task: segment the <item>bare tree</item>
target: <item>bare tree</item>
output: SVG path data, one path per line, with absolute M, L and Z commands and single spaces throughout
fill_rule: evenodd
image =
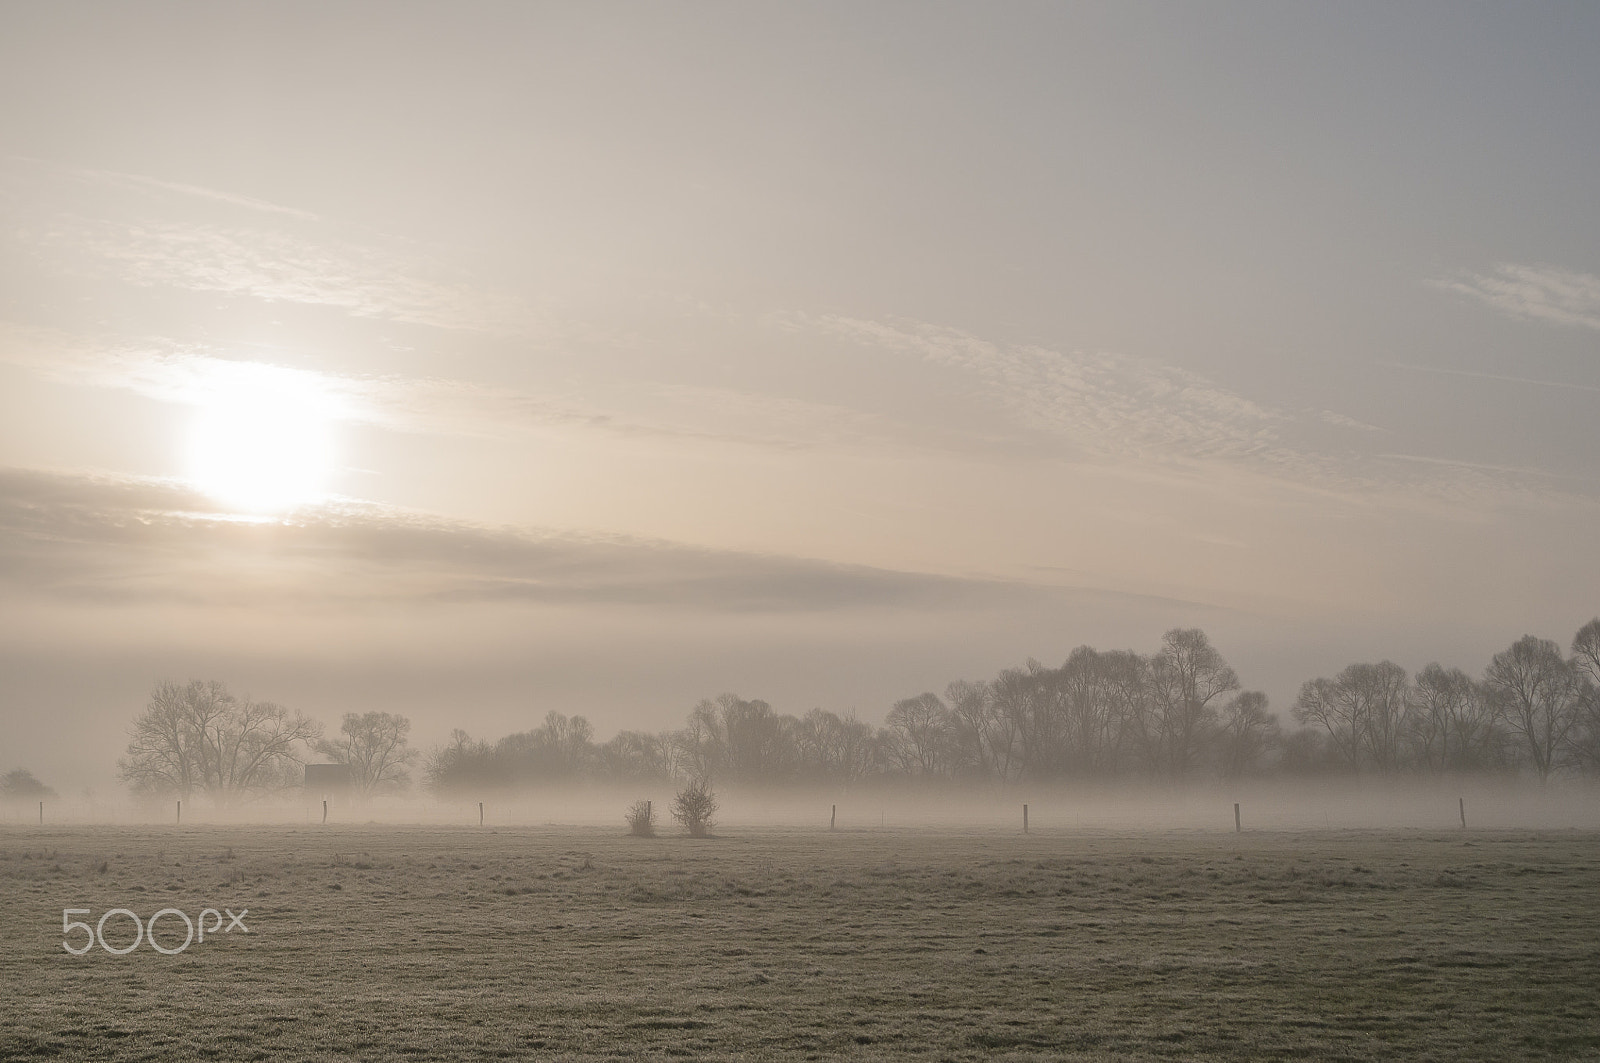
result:
M 1556 643 L 1528 635 L 1494 657 L 1484 679 L 1495 698 L 1506 722 L 1542 782 L 1557 768 L 1578 722 L 1585 695 L 1583 675 L 1577 666 L 1563 658 Z
M 1341 677 L 1351 695 L 1357 700 L 1364 723 L 1361 733 L 1362 744 L 1368 758 L 1382 773 L 1391 774 L 1398 770 L 1404 760 L 1404 740 L 1409 729 L 1408 676 L 1403 667 L 1386 660 L 1375 664 L 1351 665 Z
M 419 754 L 408 747 L 409 719 L 400 715 L 374 711 L 361 714 L 348 713 L 343 716 L 339 737 L 332 739 L 317 740 L 314 747 L 318 752 L 349 769 L 351 787 L 358 795 L 369 796 L 380 792 L 403 790 L 410 786 L 409 769 Z
M 1114 773 L 1121 765 L 1131 727 L 1138 725 L 1147 698 L 1149 662 L 1134 651 L 1098 651 L 1087 645 L 1074 649 L 1059 671 L 1067 718 L 1067 747 L 1070 766 L 1077 775 L 1104 776 Z
M 0 776 L 0 801 L 35 801 L 57 798 L 56 791 L 43 783 L 28 769 L 19 767 L 11 770 Z
M 158 682 L 145 711 L 134 721 L 126 754 L 119 762 L 120 776 L 138 792 L 174 793 L 185 798 L 199 791 L 223 803 L 295 785 L 301 749 L 320 738 L 321 728 L 302 715 L 272 703 L 235 698 L 220 682 L 195 680 L 183 686 L 171 681 Z
M 695 781 L 676 794 L 671 814 L 691 836 L 699 837 L 709 836 L 719 804 L 708 783 Z
M 953 768 L 961 774 L 993 779 L 993 723 L 988 684 L 957 680 L 946 685 L 945 700 L 949 707 L 948 717 Z
M 950 748 L 951 730 L 947 709 L 936 694 L 925 693 L 916 697 L 897 701 L 888 714 L 885 724 L 893 737 L 893 753 L 901 769 L 910 775 L 932 776 L 944 773 Z
M 1154 750 L 1159 768 L 1174 779 L 1184 777 L 1202 757 L 1216 720 L 1215 698 L 1239 689 L 1239 679 L 1200 629 L 1172 629 L 1163 636 L 1163 647 L 1150 662 L 1151 690 L 1156 709 L 1157 739 Z
M 857 719 L 855 710 L 851 708 L 839 720 L 837 743 L 841 776 L 846 785 L 880 772 L 885 764 L 884 742 L 879 732 L 868 724 Z
M 625 813 L 625 820 L 629 826 L 630 834 L 640 837 L 655 837 L 655 819 L 652 801 L 641 799 L 634 802 Z
M 1411 706 L 1409 731 L 1414 763 L 1428 771 L 1479 770 L 1492 767 L 1501 761 L 1504 732 L 1499 726 L 1495 703 L 1482 686 L 1461 670 L 1432 663 L 1416 674 L 1409 696 Z
M 1231 699 L 1221 710 L 1218 730 L 1220 767 L 1224 778 L 1238 778 L 1260 769 L 1268 753 L 1279 740 L 1279 726 L 1277 720 L 1268 710 L 1268 697 L 1260 691 L 1246 691 Z
M 670 738 L 664 735 L 624 729 L 597 749 L 607 776 L 617 781 L 665 781 L 671 778 L 672 763 Z
M 1346 687 L 1335 679 L 1320 677 L 1303 683 L 1292 714 L 1302 725 L 1322 727 L 1337 759 L 1354 772 L 1360 765 L 1361 737 L 1364 721 L 1360 704 L 1350 696 Z
M 1583 768 L 1590 771 L 1600 771 L 1600 617 L 1588 622 L 1575 636 L 1572 645 L 1572 663 L 1583 678 L 1583 690 L 1578 721 L 1569 742 L 1574 760 Z
M 1403 760 L 1403 738 L 1407 729 L 1408 691 L 1406 671 L 1392 662 L 1351 664 L 1333 679 L 1319 678 L 1303 685 L 1293 713 L 1300 723 L 1322 725 L 1340 757 L 1353 770 L 1370 765 L 1387 774 L 1396 770 Z

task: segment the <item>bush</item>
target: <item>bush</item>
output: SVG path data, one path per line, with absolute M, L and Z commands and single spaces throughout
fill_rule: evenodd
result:
M 719 806 L 713 792 L 707 783 L 693 783 L 676 795 L 672 815 L 692 837 L 709 837 L 714 814 Z
M 628 810 L 625 816 L 631 835 L 642 837 L 653 837 L 655 833 L 655 821 L 652 802 L 645 800 L 637 800 Z

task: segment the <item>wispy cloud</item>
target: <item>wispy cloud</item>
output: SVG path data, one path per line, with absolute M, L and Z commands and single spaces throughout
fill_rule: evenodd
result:
M 217 514 L 201 495 L 169 482 L 0 468 L 0 585 L 66 599 L 268 605 L 489 601 L 578 604 L 587 603 L 740 612 L 824 612 L 854 609 L 965 608 L 1021 599 L 1037 592 L 1023 586 L 778 556 L 721 551 L 621 536 L 585 536 L 483 526 L 354 502 L 303 512 L 283 522 L 246 521 Z
M 1600 329 L 1600 276 L 1545 266 L 1501 263 L 1489 274 L 1467 273 L 1437 282 L 1439 287 L 1468 296 L 1511 316 L 1569 326 Z
M 865 438 L 867 416 L 853 417 L 849 411 L 712 389 L 667 386 L 655 390 L 673 399 L 676 407 L 660 410 L 656 416 L 626 414 L 567 395 L 539 395 L 509 387 L 441 377 L 342 374 L 220 356 L 197 347 L 153 337 L 138 343 L 80 336 L 0 321 L 0 363 L 21 367 L 60 384 L 122 390 L 163 402 L 204 407 L 213 395 L 256 373 L 297 380 L 297 392 L 322 399 L 331 419 L 401 432 L 503 439 L 551 427 L 602 432 L 621 436 L 725 443 L 787 450 L 815 443 L 818 419 L 835 424 L 834 438 Z
M 1555 381 L 1518 376 L 1442 367 L 1420 365 L 1398 362 L 1380 363 L 1391 368 L 1415 372 L 1471 378 L 1560 390 L 1567 390 L 1587 392 L 1600 392 L 1600 386 L 1571 382 Z
M 249 296 L 259 299 L 339 308 L 355 316 L 455 330 L 510 336 L 529 334 L 539 325 L 539 316 L 521 299 L 463 282 L 439 281 L 428 263 L 393 252 L 337 240 L 308 238 L 280 229 L 157 221 L 128 224 L 99 220 L 61 218 L 39 238 L 44 247 L 64 253 L 69 266 L 89 274 L 110 274 L 128 283 L 147 287 L 162 286 Z
M 166 287 L 341 309 L 351 316 L 503 337 L 543 335 L 544 317 L 525 300 L 451 269 L 407 241 L 332 225 L 315 213 L 233 192 L 144 176 L 8 156 L 0 167 L 0 218 L 19 247 L 31 249 L 47 272 L 78 278 L 108 279 L 143 287 Z
M 957 330 L 918 322 L 865 320 L 834 315 L 797 318 L 803 324 L 867 344 L 910 353 L 973 376 L 986 396 L 1010 410 L 1021 427 L 1068 440 L 1085 455 L 1232 457 L 1260 455 L 1280 446 L 1280 428 L 1291 419 L 1288 415 L 1262 406 L 1195 373 L 1174 366 L 1103 352 L 1064 352 L 1031 345 L 1006 346 Z
M 142 175 L 105 170 L 48 163 L 43 160 L 12 155 L 13 160 L 44 166 L 80 180 L 107 186 L 209 201 L 252 211 L 289 217 L 305 221 L 319 221 L 320 216 L 312 212 L 266 201 L 250 196 L 178 182 L 167 181 Z

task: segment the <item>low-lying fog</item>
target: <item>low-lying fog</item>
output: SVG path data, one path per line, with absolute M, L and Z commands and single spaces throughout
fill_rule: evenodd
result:
M 1018 788 L 1003 794 L 976 791 L 867 788 L 852 790 L 716 790 L 715 834 L 725 835 L 779 828 L 850 831 L 906 830 L 1022 831 L 1025 805 L 1029 831 L 1120 830 L 1234 831 L 1236 802 L 1242 830 L 1460 829 L 1464 810 L 1467 829 L 1600 829 L 1600 786 L 1588 781 L 1517 782 L 1472 780 L 1412 783 L 1344 778 L 1340 780 L 1197 785 L 1192 787 Z M 82 797 L 45 800 L 44 824 L 329 824 L 454 824 L 476 828 L 480 821 L 480 798 L 388 797 L 368 800 L 308 792 L 227 808 L 202 802 L 111 800 Z M 666 783 L 625 788 L 590 787 L 483 793 L 481 815 L 484 827 L 570 825 L 625 832 L 624 814 L 636 800 L 652 801 L 657 832 L 669 836 L 680 832 L 671 815 L 675 787 Z M 41 811 L 37 801 L 0 805 L 0 822 L 16 828 L 39 824 Z

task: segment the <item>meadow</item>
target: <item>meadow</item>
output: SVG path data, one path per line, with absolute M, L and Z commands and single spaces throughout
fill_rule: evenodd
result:
M 1002 831 L 730 829 L 711 839 L 631 838 L 614 827 L 262 826 L 0 827 L 0 1060 L 967 1059 L 1471 1060 L 1600 1058 L 1600 837 L 1584 831 Z M 246 910 L 247 932 L 215 933 L 171 957 L 143 945 L 126 955 L 63 950 L 62 909 L 132 910 L 144 918 L 164 908 Z M 134 940 L 133 922 L 115 915 L 104 929 L 114 948 Z M 167 948 L 182 943 L 182 922 L 166 916 L 157 934 Z

